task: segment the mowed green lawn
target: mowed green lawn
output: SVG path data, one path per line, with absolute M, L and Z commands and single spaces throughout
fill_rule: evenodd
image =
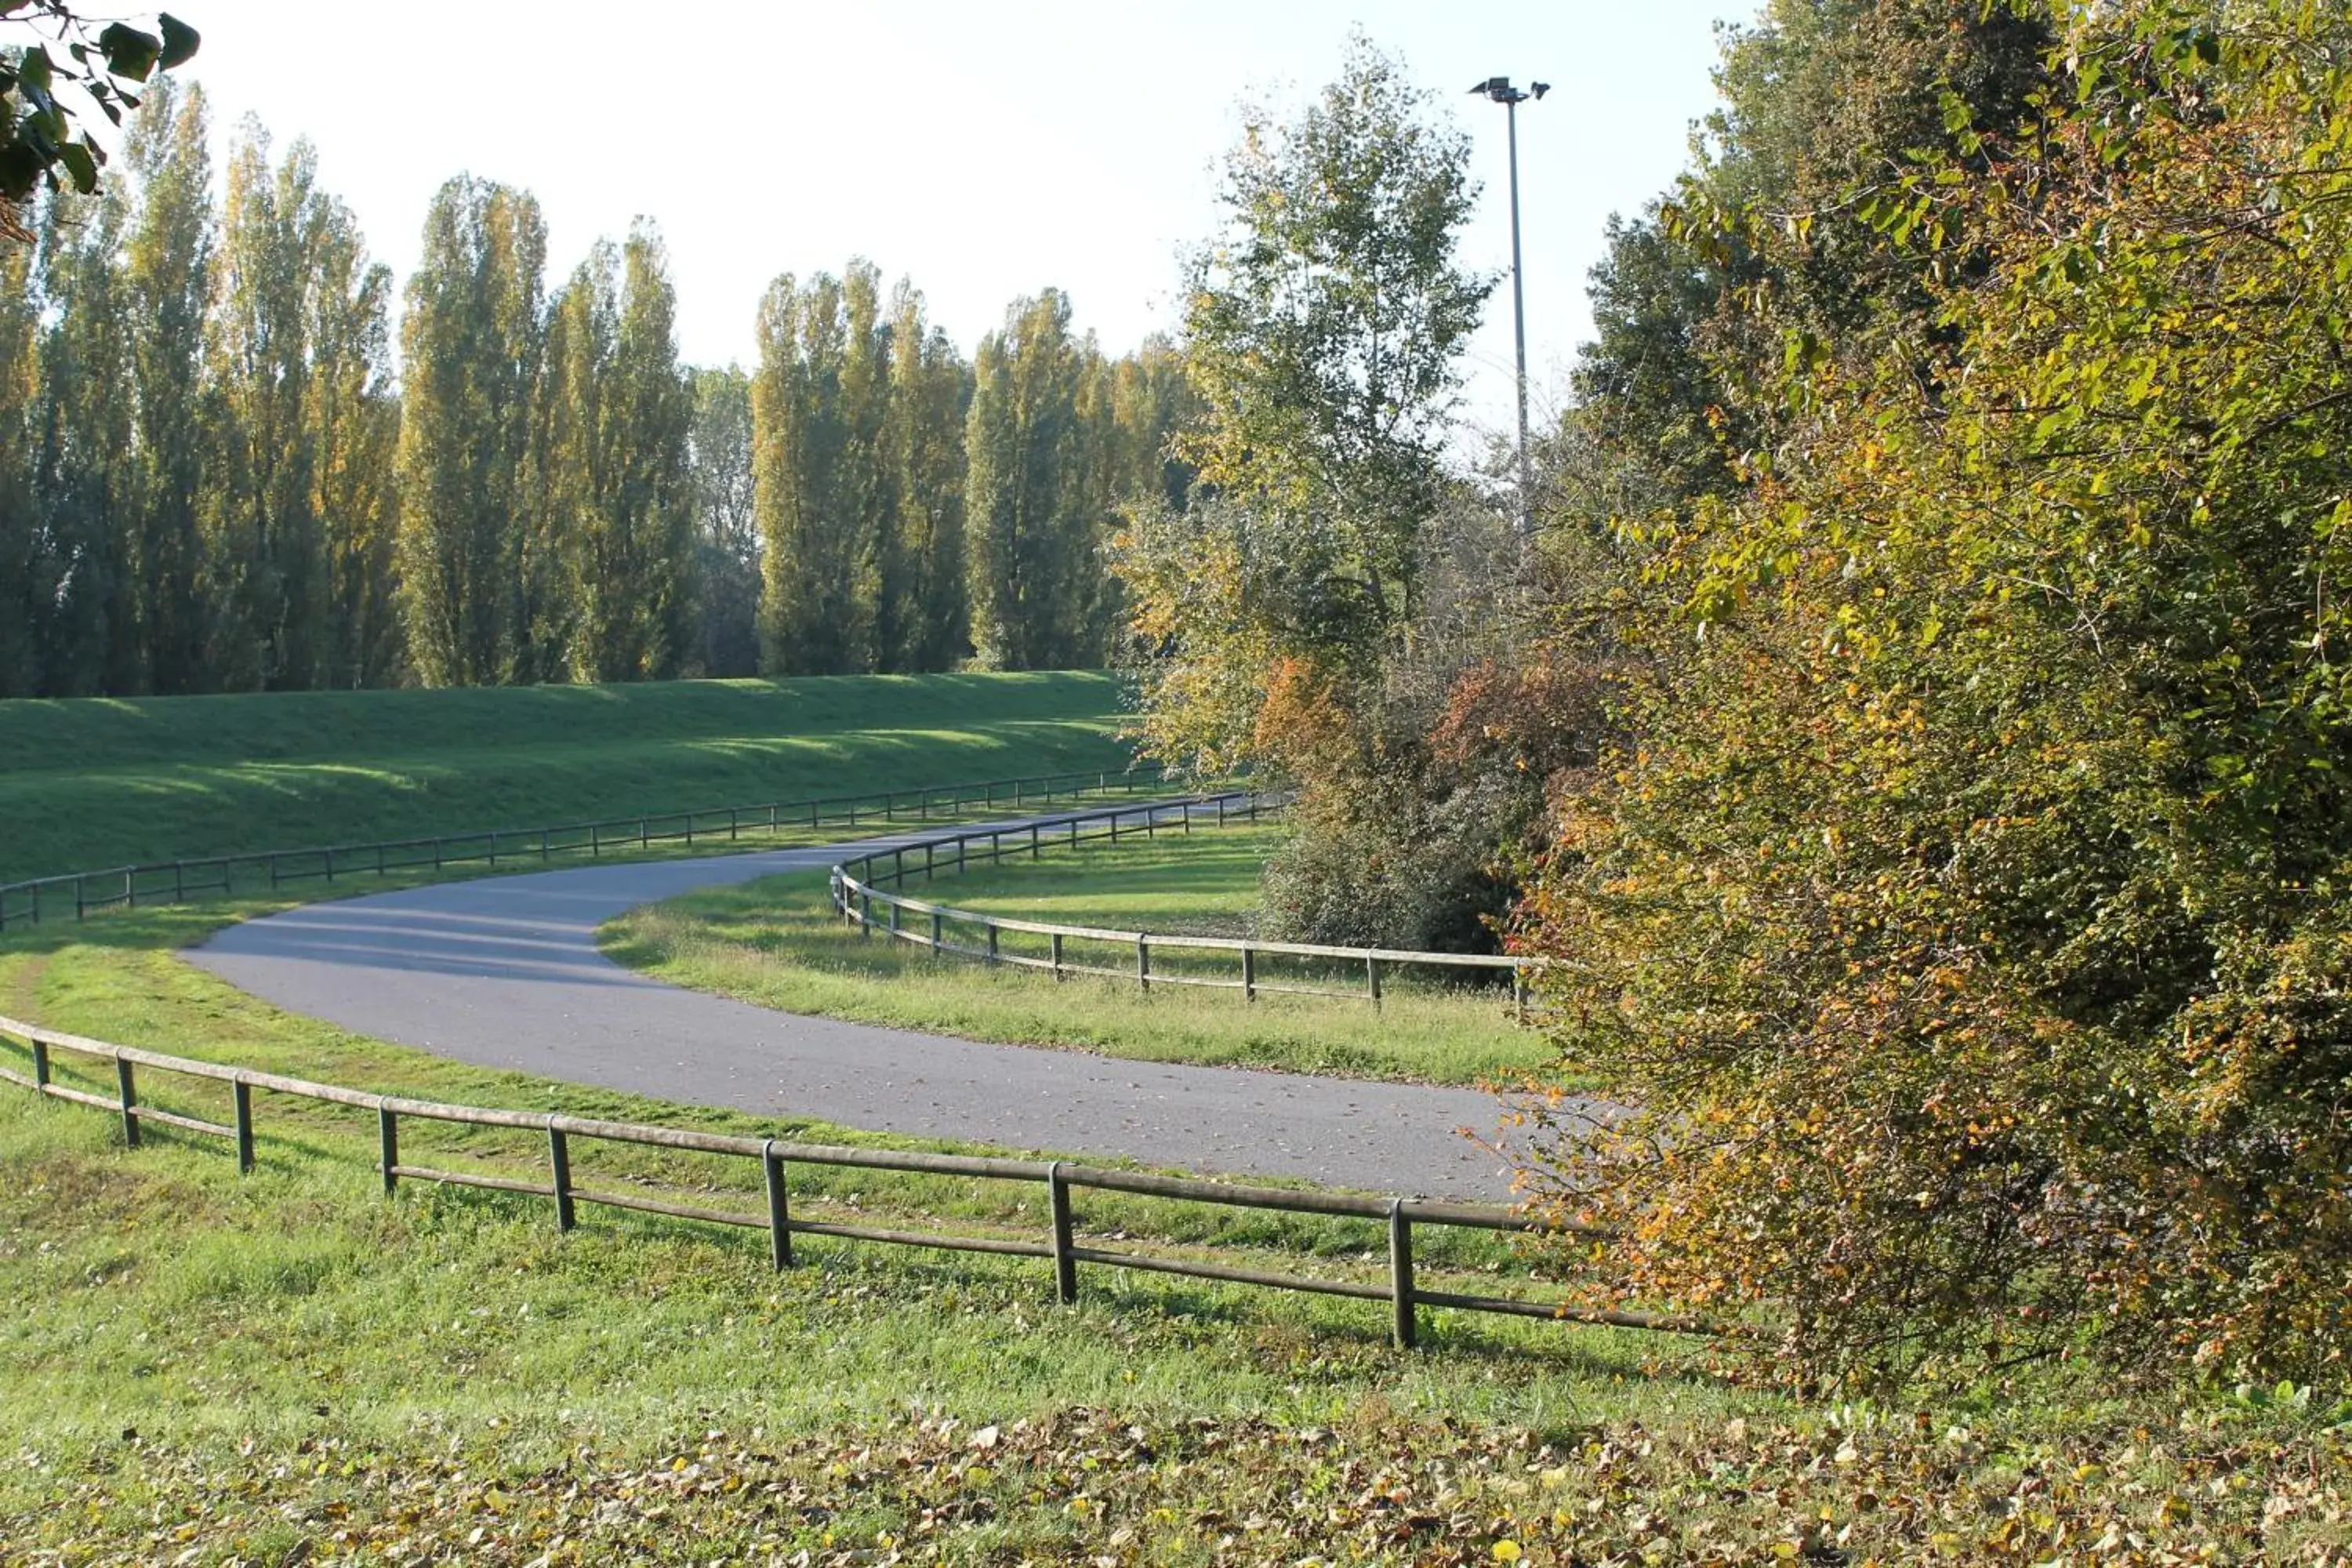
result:
M 297 693 L 143 700 L 0 701 L 0 881 L 142 861 L 582 820 L 646 811 L 751 803 L 1129 764 L 1129 750 L 1117 739 L 1127 688 L 1110 674 L 1068 672 L 654 683 L 625 686 Z
M 1130 979 L 1087 975 L 1062 980 L 1018 966 L 993 968 L 878 936 L 864 937 L 832 916 L 824 874 L 797 874 L 700 891 L 635 911 L 606 926 L 601 940 L 609 957 L 674 982 L 785 1010 L 987 1039 L 1079 1048 L 1125 1057 L 1453 1084 L 1517 1083 L 1542 1072 L 1549 1055 L 1539 1035 L 1513 1018 L 1507 985 L 1391 971 L 1378 1010 L 1364 999 L 1361 967 L 1260 959 L 1261 980 L 1342 990 L 1336 997 L 1266 994 L 1252 1004 L 1236 989 L 1160 984 L 1146 993 Z M 953 907 L 1054 923 L 1174 934 L 1256 935 L 1261 867 L 1284 829 L 1264 825 L 1213 827 L 1044 849 L 1043 856 L 906 880 L 908 894 Z M 1155 971 L 1234 980 L 1238 967 L 1233 955 L 1160 949 L 1152 958 Z M 1133 947 L 1068 941 L 1067 962 L 1132 973 Z M 1046 939 L 1007 934 L 1003 951 L 1043 957 Z M 949 926 L 947 940 L 976 945 L 977 929 Z

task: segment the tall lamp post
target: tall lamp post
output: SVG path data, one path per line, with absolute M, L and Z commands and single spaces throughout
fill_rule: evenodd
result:
M 1528 385 L 1516 127 L 1516 107 L 1531 98 L 1539 101 L 1549 89 L 1549 84 L 1536 81 L 1525 91 L 1516 89 L 1508 78 L 1496 76 L 1473 87 L 1472 92 L 1506 106 L 1508 130 L 1513 299 L 1515 317 L 1520 529 L 1523 535 L 1533 535 L 1532 479 L 1528 414 Z

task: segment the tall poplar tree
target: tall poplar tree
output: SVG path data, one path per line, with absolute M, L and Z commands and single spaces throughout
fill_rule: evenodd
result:
M 327 621 L 314 679 L 320 687 L 374 687 L 394 683 L 407 668 L 404 629 L 399 616 L 394 552 L 398 506 L 397 447 L 401 415 L 391 351 L 392 276 L 386 266 L 370 261 L 352 215 L 340 202 L 329 202 L 312 251 L 309 295 L 310 395 L 304 410 L 313 514 L 319 521 L 325 560 Z
M 751 378 L 736 365 L 701 369 L 691 372 L 690 479 L 694 495 L 696 534 L 694 639 L 687 663 L 688 671 L 709 677 L 745 677 L 759 672 L 760 536 L 753 477 Z
M 676 300 L 662 242 L 649 226 L 639 225 L 618 255 L 618 293 L 614 251 L 602 245 L 565 300 L 565 392 L 569 398 L 566 504 L 572 509 L 571 532 L 577 615 L 572 664 L 578 679 L 604 682 L 674 675 L 689 644 L 694 512 L 687 458 L 692 405 L 677 359 L 673 328 Z
M 964 428 L 971 396 L 971 373 L 942 330 L 926 324 L 922 294 L 903 279 L 894 291 L 890 314 L 891 400 L 884 446 L 896 491 L 896 572 L 881 584 L 896 637 L 877 640 L 877 666 L 888 670 L 937 671 L 950 668 L 969 649 L 969 623 L 964 562 L 965 492 Z
M 967 564 L 971 635 L 980 658 L 992 667 L 1014 669 L 1063 668 L 1094 661 L 1087 643 L 1087 597 L 1099 569 L 1097 492 L 1086 477 L 1090 436 L 1081 406 L 1096 357 L 1090 342 L 1072 337 L 1067 297 L 1051 288 L 1009 307 L 1003 329 L 984 338 L 975 361 L 975 384 L 967 424 Z
M 317 506 L 315 433 L 310 420 L 312 291 L 335 211 L 316 183 L 315 153 L 299 142 L 273 171 L 266 132 L 248 121 L 229 159 L 219 260 L 219 298 L 213 317 L 214 463 L 204 510 L 209 660 L 215 683 L 230 689 L 299 688 L 317 685 L 328 657 L 330 601 L 327 550 Z
M 39 304 L 34 294 L 33 251 L 24 245 L 0 245 L 0 698 L 31 695 L 39 689 L 38 596 L 47 574 L 46 551 L 35 510 L 31 461 L 37 422 Z
M 893 395 L 889 327 L 883 320 L 880 272 L 869 260 L 855 257 L 844 271 L 841 300 L 843 358 L 840 388 L 843 449 L 837 480 L 841 515 L 838 523 L 857 556 L 855 587 L 866 644 L 856 651 L 854 668 L 866 670 L 895 668 L 895 655 L 904 639 L 907 565 L 898 489 L 886 457 Z
M 411 654 L 417 672 L 429 685 L 488 684 L 510 679 L 524 669 L 533 629 L 525 617 L 544 618 L 545 552 L 527 547 L 515 522 L 535 504 L 531 437 L 543 343 L 541 303 L 546 231 L 536 201 L 526 193 L 463 175 L 440 188 L 427 216 L 420 266 L 409 283 L 402 334 L 404 362 L 399 462 L 402 509 L 399 553 Z
M 841 400 L 846 334 L 841 284 L 820 273 L 803 288 L 789 275 L 776 279 L 763 300 L 759 321 L 760 367 L 752 384 L 755 479 L 762 552 L 762 668 L 772 674 L 831 674 L 861 668 L 869 645 L 870 599 L 860 591 L 869 554 L 855 531 L 844 471 L 850 437 Z
M 45 203 L 34 278 L 46 326 L 38 341 L 38 382 L 31 420 L 30 481 L 37 542 L 33 552 L 32 624 L 39 643 L 37 694 L 51 697 L 135 692 L 141 689 L 141 628 L 130 537 L 132 516 L 132 365 L 121 248 L 129 216 L 129 196 L 119 183 L 68 219 L 56 201 Z
M 210 187 L 209 118 L 201 87 L 175 88 L 164 78 L 156 84 L 126 143 L 139 191 L 125 258 L 124 279 L 130 313 L 139 325 L 129 340 L 135 384 L 131 564 L 138 587 L 138 638 L 131 668 L 111 671 L 108 689 L 172 693 L 207 689 L 211 685 L 199 510 L 207 444 L 204 342 L 216 237 Z

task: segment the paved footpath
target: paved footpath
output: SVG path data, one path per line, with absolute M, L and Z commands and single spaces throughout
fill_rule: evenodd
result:
M 1508 1190 L 1504 1161 L 1474 1139 L 1496 1137 L 1502 1105 L 1479 1091 L 1118 1059 L 1065 1050 L 1000 1045 L 777 1012 L 670 985 L 617 966 L 596 950 L 596 927 L 632 908 L 701 888 L 830 864 L 910 836 L 842 845 L 589 868 L 461 881 L 320 903 L 226 928 L 185 956 L 237 986 L 293 1012 L 471 1063 L 760 1114 L 814 1118 L 845 1126 L 1076 1156 L 1117 1156 L 1220 1174 L 1277 1176 L 1423 1195 L 1501 1198 Z M 1242 1005 L 1221 994 L 1177 1005 Z

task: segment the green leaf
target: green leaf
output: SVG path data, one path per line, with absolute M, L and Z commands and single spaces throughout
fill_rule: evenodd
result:
M 199 32 L 169 14 L 159 14 L 158 22 L 163 34 L 163 46 L 160 63 L 163 69 L 175 68 L 195 55 L 201 43 Z
M 98 184 L 98 169 L 89 147 L 79 142 L 68 142 L 58 149 L 58 159 L 68 169 L 77 192 L 85 195 L 94 193 Z
M 0 195 L 13 201 L 22 201 L 30 195 L 47 166 L 45 159 L 33 148 L 20 142 L 0 144 Z
M 19 84 L 30 95 L 37 94 L 46 100 L 52 80 L 53 64 L 43 47 L 29 47 L 24 51 L 17 67 Z
M 121 22 L 110 24 L 100 35 L 97 41 L 111 74 L 137 81 L 145 81 L 154 68 L 163 47 L 156 36 Z

